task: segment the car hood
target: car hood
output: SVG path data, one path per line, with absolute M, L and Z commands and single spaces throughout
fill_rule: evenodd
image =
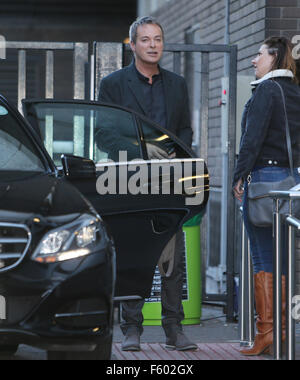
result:
M 9 181 L 5 180 L 0 173 L 0 221 L 10 221 L 10 219 L 14 219 L 13 215 L 18 214 L 19 216 L 24 215 L 24 219 L 27 219 L 29 215 L 40 215 L 44 217 L 57 219 L 57 217 L 61 218 L 62 222 L 65 222 L 65 216 L 74 216 L 84 213 L 89 212 L 96 213 L 78 190 L 70 184 L 63 178 L 56 178 L 55 176 L 44 174 L 25 179 Z

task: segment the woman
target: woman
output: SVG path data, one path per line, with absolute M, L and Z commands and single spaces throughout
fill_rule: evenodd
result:
M 273 255 L 272 228 L 263 228 L 254 226 L 248 219 L 248 203 L 247 199 L 248 183 L 247 179 L 253 182 L 277 182 L 289 176 L 290 172 L 286 140 L 284 107 L 280 89 L 274 80 L 282 86 L 286 100 L 288 118 L 292 144 L 292 149 L 296 182 L 300 183 L 300 88 L 297 84 L 296 76 L 296 65 L 292 55 L 293 46 L 285 37 L 271 37 L 266 40 L 261 47 L 257 56 L 252 62 L 254 67 L 257 80 L 251 83 L 254 87 L 253 95 L 246 105 L 242 121 L 242 136 L 239 156 L 234 176 L 234 184 L 233 188 L 235 197 L 243 203 L 243 217 L 250 241 L 255 277 L 255 288 L 256 310 L 258 315 L 257 324 L 257 334 L 253 347 L 240 352 L 244 355 L 253 356 L 268 352 L 273 347 Z M 285 292 L 283 292 L 283 309 L 285 312 Z M 285 285 L 283 276 L 283 290 Z

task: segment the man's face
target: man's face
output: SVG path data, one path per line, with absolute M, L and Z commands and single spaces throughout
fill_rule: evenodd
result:
M 135 55 L 136 61 L 148 64 L 158 64 L 162 56 L 163 52 L 164 45 L 163 40 L 163 34 L 161 29 L 158 25 L 152 24 L 144 24 L 146 25 L 139 26 L 137 30 L 137 38 L 136 43 L 131 42 L 131 48 Z

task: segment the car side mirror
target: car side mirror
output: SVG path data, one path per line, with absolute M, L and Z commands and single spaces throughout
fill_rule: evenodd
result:
M 89 159 L 70 155 L 61 155 L 61 159 L 65 176 L 70 179 L 96 179 L 96 167 L 94 161 Z

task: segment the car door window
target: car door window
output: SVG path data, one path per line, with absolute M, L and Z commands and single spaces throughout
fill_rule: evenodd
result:
M 125 161 L 130 161 L 134 159 L 141 158 L 139 138 L 138 139 L 134 116 L 130 113 L 116 108 L 106 107 L 101 107 L 101 112 L 97 112 L 95 119 L 94 137 L 95 145 L 95 154 L 94 158 L 97 162 L 109 159 L 116 162 Z
M 141 127 L 143 135 L 143 139 L 147 147 L 152 146 L 157 147 L 163 151 L 167 156 L 171 156 L 174 158 L 190 158 L 191 154 L 183 147 L 183 145 L 175 141 L 173 137 L 170 137 L 169 133 L 156 125 L 147 120 L 140 118 L 139 120 Z M 147 149 L 148 153 L 152 149 Z M 150 159 L 154 157 L 146 157 Z
M 132 113 L 118 108 L 93 104 L 89 104 L 61 102 L 42 102 L 36 103 L 26 104 L 25 111 L 25 116 L 30 120 L 35 120 L 41 133 L 41 136 L 47 150 L 57 165 L 60 165 L 60 158 L 62 154 L 68 154 L 93 159 L 96 163 L 101 162 L 106 162 L 110 160 L 117 162 L 122 161 L 129 161 L 142 157 L 135 119 Z

